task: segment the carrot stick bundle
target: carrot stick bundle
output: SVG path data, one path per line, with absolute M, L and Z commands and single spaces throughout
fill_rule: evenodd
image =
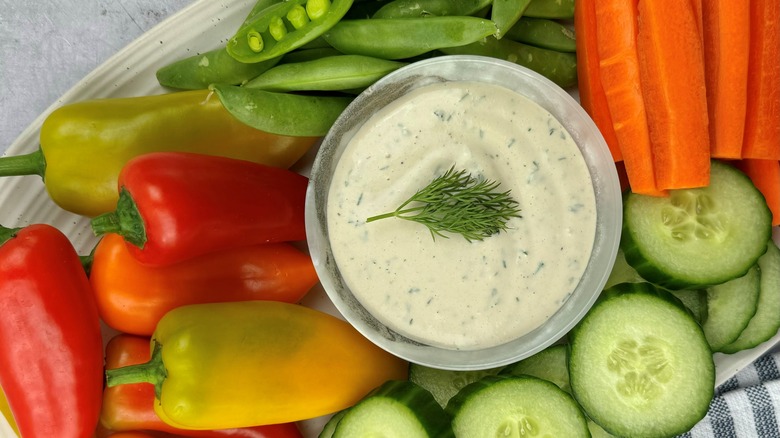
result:
M 708 0 L 703 3 L 704 27 L 704 56 L 711 148 L 711 154 L 713 158 L 736 159 L 741 158 L 748 95 L 747 91 L 748 77 L 748 56 L 750 45 L 750 10 L 745 2 L 736 2 L 728 0 Z M 780 56 L 780 50 L 775 56 Z
M 664 192 L 658 189 L 656 182 L 644 99 L 639 84 L 639 66 L 636 41 L 636 11 L 634 1 L 600 0 L 595 3 L 596 28 L 599 62 L 599 72 L 613 122 L 615 133 L 619 143 L 632 191 L 636 193 L 659 196 Z
M 614 129 L 612 117 L 609 111 L 607 100 L 599 72 L 599 63 L 598 44 L 595 26 L 595 0 L 575 0 L 574 15 L 574 23 L 576 35 L 576 47 L 578 78 L 578 86 L 581 105 L 594 121 L 605 140 L 615 162 L 623 161 L 622 155 Z
M 657 186 L 661 190 L 700 187 L 709 185 L 710 149 L 703 52 L 696 16 L 691 2 L 682 2 L 678 0 L 640 0 L 638 4 L 638 30 L 636 46 L 638 55 L 641 88 L 646 110 Z
M 743 158 L 780 160 L 780 0 L 750 0 L 750 40 L 747 91 L 747 106 L 742 154 Z

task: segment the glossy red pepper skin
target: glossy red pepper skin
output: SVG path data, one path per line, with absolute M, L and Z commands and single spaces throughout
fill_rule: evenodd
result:
M 124 236 L 134 257 L 141 263 L 158 266 L 172 264 L 217 251 L 246 245 L 305 240 L 304 209 L 308 178 L 289 170 L 267 166 L 243 160 L 197 154 L 172 152 L 146 154 L 133 159 L 124 166 L 119 177 L 120 202 L 117 211 L 92 219 L 92 226 L 95 233 L 115 232 Z M 137 220 L 132 225 L 125 222 L 121 208 L 123 192 L 135 207 Z
M 175 436 L 221 438 L 302 438 L 302 435 L 295 423 L 284 423 L 272 425 L 220 430 L 186 430 L 175 428 L 162 421 L 154 411 L 155 395 L 153 385 L 146 383 L 138 383 L 105 388 L 101 416 L 101 426 L 114 432 L 142 430 L 169 433 Z M 106 346 L 106 369 L 112 369 L 147 362 L 150 358 L 150 338 L 126 334 L 119 334 L 112 338 Z
M 0 343 L 0 384 L 5 392 L 22 437 L 92 437 L 98 423 L 103 385 L 103 346 L 98 313 L 90 285 L 78 255 L 67 237 L 54 227 L 42 223 L 15 230 L 0 228 Z

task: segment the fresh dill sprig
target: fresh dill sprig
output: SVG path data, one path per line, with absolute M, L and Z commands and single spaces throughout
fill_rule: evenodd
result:
M 418 191 L 398 207 L 395 211 L 370 217 L 366 221 L 367 223 L 382 219 L 393 217 L 414 221 L 425 225 L 430 231 L 434 240 L 438 237 L 449 238 L 445 233 L 461 234 L 467 241 L 480 241 L 485 238 L 506 230 L 509 219 L 513 217 L 520 217 L 519 203 L 510 196 L 510 191 L 498 192 L 499 182 L 474 177 L 465 170 L 455 171 L 454 166 L 440 176 L 435 178 L 424 188 Z

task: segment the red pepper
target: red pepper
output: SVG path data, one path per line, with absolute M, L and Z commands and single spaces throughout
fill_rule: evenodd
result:
M 244 246 L 208 254 L 167 266 L 147 266 L 140 263 L 130 254 L 122 237 L 115 234 L 107 234 L 99 242 L 92 256 L 90 279 L 102 320 L 109 326 L 121 332 L 148 336 L 152 335 L 160 318 L 171 309 L 187 304 L 230 301 L 269 300 L 297 303 L 317 283 L 318 278 L 310 257 L 289 243 L 279 243 Z
M 89 282 L 78 255 L 67 237 L 51 225 L 38 224 L 16 229 L 0 228 L 0 345 L 0 384 L 5 392 L 22 437 L 91 437 L 97 426 L 101 404 L 103 380 L 103 346 L 98 313 Z
M 167 265 L 220 250 L 253 244 L 305 240 L 304 212 L 307 178 L 292 171 L 236 159 L 188 153 L 162 152 L 143 155 L 129 161 L 123 168 L 119 176 L 119 200 L 116 211 L 92 219 L 93 230 L 99 235 L 110 231 L 124 236 L 132 255 L 142 263 L 149 265 Z
M 106 388 L 104 392 L 101 420 L 102 427 L 114 432 L 140 430 L 166 432 L 177 436 L 200 437 L 271 438 L 301 438 L 302 435 L 295 423 L 284 423 L 272 425 L 220 430 L 186 430 L 175 428 L 162 421 L 154 411 L 155 395 L 153 384 L 137 383 Z M 151 356 L 150 345 L 150 338 L 124 334 L 119 334 L 112 338 L 106 346 L 106 369 L 111 369 L 148 362 Z

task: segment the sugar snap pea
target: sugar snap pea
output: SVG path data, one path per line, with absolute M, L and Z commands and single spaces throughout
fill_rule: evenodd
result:
M 575 32 L 568 27 L 554 20 L 527 17 L 523 17 L 504 35 L 509 39 L 543 48 L 565 52 L 576 52 Z
M 257 88 L 269 91 L 340 91 L 366 88 L 385 75 L 407 64 L 406 63 L 358 55 L 340 55 L 326 57 L 315 60 L 303 62 L 282 64 L 267 71 L 245 84 L 245 88 Z
M 278 63 L 281 57 L 272 58 L 268 60 L 256 63 L 241 63 L 228 54 L 226 48 L 222 47 L 214 50 L 175 61 L 157 70 L 156 77 L 160 84 L 167 87 L 179 89 L 204 89 L 215 83 L 223 83 L 236 85 L 243 83 L 269 69 Z
M 497 27 L 496 38 L 502 38 L 507 31 L 514 26 L 523 14 L 531 0 L 494 0 L 492 6 L 490 19 L 495 22 Z
M 297 63 L 311 61 L 325 57 L 342 55 L 342 53 L 331 47 L 320 47 L 322 48 L 299 49 L 289 52 L 282 57 L 280 64 Z
M 256 76 L 276 64 L 280 59 L 271 59 L 265 62 L 248 64 L 239 62 L 227 53 L 224 45 L 219 48 L 178 60 L 162 67 L 156 73 L 157 80 L 162 86 L 178 89 L 204 89 L 214 83 L 240 84 Z M 246 16 L 242 26 L 256 14 L 267 7 L 283 0 L 258 0 Z
M 286 93 L 279 93 L 224 84 L 216 84 L 209 87 L 219 98 L 224 108 L 240 121 L 250 126 L 268 133 L 292 136 L 324 136 L 341 113 L 351 101 L 352 97 L 330 96 L 314 96 Z
M 531 0 L 523 15 L 527 17 L 557 19 L 572 19 L 574 15 L 574 6 L 575 0 Z
M 339 22 L 353 4 L 353 0 L 287 0 L 272 5 L 255 14 L 245 22 L 229 40 L 227 44 L 227 52 L 238 61 L 249 63 L 264 61 L 284 54 L 316 39 L 326 31 Z
M 458 47 L 442 48 L 441 51 L 449 55 L 460 54 L 479 55 L 493 57 L 510 61 L 528 68 L 546 77 L 561 87 L 569 87 L 577 84 L 576 54 L 544 49 L 521 43 L 505 38 L 500 39 L 492 38 L 487 38 L 476 43 Z
M 473 15 L 492 4 L 493 0 L 394 0 L 382 6 L 371 18 L 414 18 L 432 16 L 466 16 Z
M 345 54 L 356 54 L 396 60 L 417 56 L 440 48 L 458 46 L 472 43 L 495 33 L 495 25 L 491 20 L 466 16 L 440 16 L 425 18 L 343 20 L 322 35 L 333 47 Z

